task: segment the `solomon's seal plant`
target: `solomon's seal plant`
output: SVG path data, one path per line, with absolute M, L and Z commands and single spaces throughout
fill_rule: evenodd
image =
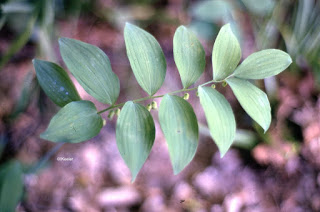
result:
M 280 50 L 268 49 L 254 53 L 247 58 L 239 65 L 241 54 L 240 45 L 229 24 L 222 27 L 215 41 L 212 54 L 213 80 L 192 88 L 188 88 L 197 81 L 205 69 L 205 53 L 201 44 L 195 35 L 185 27 L 181 26 L 176 30 L 173 41 L 173 49 L 174 57 L 182 82 L 183 88 L 163 95 L 154 95 L 163 84 L 166 73 L 166 62 L 163 51 L 155 38 L 150 34 L 137 26 L 127 23 L 124 30 L 124 35 L 127 53 L 133 73 L 139 84 L 149 96 L 116 105 L 120 90 L 120 83 L 118 77 L 112 70 L 108 56 L 98 47 L 76 40 L 68 38 L 60 38 L 59 43 L 61 55 L 67 67 L 85 91 L 99 101 L 111 105 L 104 110 L 98 111 L 92 102 L 81 99 L 76 89 L 65 70 L 61 67 L 54 63 L 35 59 L 33 61 L 39 83 L 44 91 L 53 102 L 62 108 L 51 120 L 47 129 L 41 134 L 41 138 L 55 142 L 63 142 L 76 143 L 85 141 L 97 135 L 105 123 L 100 114 L 109 111 L 109 120 L 116 114 L 118 118 L 116 126 L 116 136 L 117 144 L 120 154 L 131 171 L 133 182 L 149 155 L 155 139 L 155 128 L 153 118 L 149 111 L 158 107 L 155 101 L 145 106 L 139 103 L 144 101 L 163 97 L 159 109 L 159 121 L 167 143 L 174 173 L 177 174 L 185 168 L 194 157 L 198 144 L 199 132 L 197 118 L 191 105 L 186 101 L 189 97 L 188 91 L 196 91 L 202 105 L 212 137 L 223 157 L 230 147 L 235 137 L 236 125 L 234 114 L 230 105 L 223 95 L 216 90 L 214 83 L 221 83 L 225 86 L 229 85 L 243 108 L 264 130 L 268 130 L 271 120 L 271 113 L 270 104 L 265 93 L 248 80 L 255 79 L 261 79 L 278 74 L 289 66 L 292 61 L 288 54 Z M 183 98 L 174 94 L 182 92 Z

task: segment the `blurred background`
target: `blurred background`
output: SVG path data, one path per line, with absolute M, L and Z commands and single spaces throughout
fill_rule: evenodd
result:
M 266 211 L 320 211 L 320 18 L 320 1 L 314 0 L 115 0 L 1 0 L 0 22 L 0 205 L 4 211 L 121 211 Z M 39 138 L 39 134 L 45 130 L 51 118 L 59 109 L 42 91 L 37 81 L 31 59 L 38 58 L 55 62 L 65 67 L 60 55 L 57 41 L 59 37 L 70 37 L 98 46 L 108 55 L 114 72 L 119 76 L 121 87 L 118 103 L 147 96 L 139 86 L 132 73 L 126 53 L 123 32 L 125 22 L 134 23 L 154 35 L 163 49 L 167 62 L 167 73 L 164 85 L 157 93 L 162 94 L 183 88 L 173 58 L 173 36 L 177 26 L 186 25 L 195 32 L 203 45 L 206 53 L 206 70 L 196 85 L 212 80 L 211 52 L 215 38 L 221 26 L 226 23 L 231 23 L 242 47 L 242 60 L 255 51 L 270 48 L 280 49 L 289 53 L 294 61 L 290 67 L 279 75 L 255 83 L 268 94 L 271 103 L 273 120 L 270 129 L 265 133 L 243 110 L 228 87 L 217 87 L 230 102 L 236 116 L 238 130 L 234 145 L 221 160 L 216 146 L 210 137 L 203 112 L 195 93 L 190 93 L 190 102 L 194 107 L 200 126 L 199 146 L 195 158 L 185 170 L 177 176 L 173 175 L 165 140 L 158 122 L 157 110 L 152 111 L 156 126 L 156 139 L 151 153 L 134 183 L 130 183 L 131 176 L 118 151 L 115 140 L 115 118 L 107 123 L 96 137 L 84 143 L 57 145 Z M 88 95 L 72 77 L 82 98 L 93 101 L 99 110 L 106 107 Z M 72 161 L 58 161 L 59 157 L 72 158 Z

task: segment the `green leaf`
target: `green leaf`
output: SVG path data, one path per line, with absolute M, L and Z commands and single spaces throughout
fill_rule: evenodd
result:
M 178 69 L 182 82 L 184 88 L 187 88 L 195 82 L 201 75 L 204 71 L 205 67 L 205 52 L 201 44 L 195 35 L 189 30 L 185 26 L 180 26 L 176 31 L 174 37 L 173 43 L 173 47 L 174 59 Z
M 234 78 L 228 78 L 227 81 L 244 110 L 248 113 L 250 117 L 256 121 L 264 130 L 266 132 L 270 126 L 271 120 L 271 109 L 269 101 L 266 94 L 258 88 L 246 80 Z
M 2 14 L 0 17 L 0 31 L 4 25 L 5 24 L 7 19 L 7 15 L 6 14 Z
M 247 8 L 253 13 L 257 15 L 262 16 L 269 14 L 273 9 L 275 4 L 275 1 L 273 0 L 264 0 L 256 2 L 258 1 L 256 0 L 242 0 L 242 1 Z
M 231 15 L 230 12 L 232 8 L 230 4 L 228 2 L 219 0 L 207 0 L 205 1 L 200 1 L 192 7 L 191 8 L 191 14 L 197 19 L 211 23 L 213 22 L 217 23 L 219 21 L 226 20 Z
M 0 167 L 0 211 L 3 212 L 10 212 L 17 211 L 15 210 L 22 197 L 23 193 L 23 178 L 21 165 L 18 161 L 14 160 L 10 160 L 12 161 L 7 162 Z
M 28 107 L 32 98 L 31 98 L 34 93 L 36 92 L 37 88 L 37 84 L 35 81 L 34 71 L 32 70 L 30 70 L 26 75 L 23 80 L 22 85 L 19 96 L 10 115 L 10 119 L 14 119 L 19 116 L 19 114 L 23 113 Z
M 150 96 L 156 93 L 162 85 L 164 81 L 166 73 L 166 61 L 162 50 L 159 44 L 155 38 L 150 34 L 142 29 L 132 24 L 126 23 L 124 31 L 124 35 L 127 53 L 133 72 L 139 84 Z
M 35 5 L 34 5 L 31 3 L 19 1 L 8 1 L 4 0 L 6 1 L 1 1 L 1 15 L 4 14 L 19 14 L 24 13 L 28 14 L 33 12 L 34 8 Z
M 217 36 L 218 30 L 216 26 L 204 21 L 198 21 L 194 20 L 188 25 L 188 29 L 192 31 L 194 33 L 199 37 L 208 41 L 210 41 L 215 37 Z
M 20 51 L 23 46 L 27 43 L 32 33 L 35 23 L 37 19 L 37 13 L 34 13 L 27 22 L 25 22 L 26 20 L 25 19 L 23 23 L 27 26 L 26 27 L 25 29 L 17 38 L 13 39 L 13 41 L 8 49 L 5 53 L 1 55 L 0 64 L 0 73 L 2 69 L 3 71 L 4 69 L 3 68 L 6 64 L 16 53 Z
M 97 135 L 100 131 L 103 125 L 103 121 L 100 115 L 98 114 L 94 104 L 92 102 L 83 100 L 81 101 L 75 101 L 68 104 L 64 107 L 52 118 L 46 131 L 42 133 L 40 137 L 47 140 L 55 142 L 61 142 L 76 143 L 80 142 L 85 141 L 92 138 Z
M 100 49 L 98 47 L 76 40 L 68 38 L 60 38 L 59 41 L 61 55 L 64 61 L 68 68 L 72 73 L 77 80 L 86 91 L 100 102 L 110 104 L 114 104 L 119 96 L 120 88 L 119 80 L 116 74 L 113 73 L 108 56 Z
M 233 147 L 235 147 L 248 150 L 250 151 L 256 146 L 258 142 L 257 135 L 253 132 L 249 130 L 246 130 L 240 129 L 236 131 L 236 134 L 235 139 L 233 143 Z
M 213 47 L 212 60 L 213 74 L 213 78 L 215 81 L 219 81 L 223 80 L 231 74 L 235 69 L 239 62 L 241 58 L 241 51 L 239 43 L 236 37 L 232 31 L 230 24 L 225 24 L 220 30 L 216 39 Z
M 0 158 L 1 158 L 7 143 L 8 143 L 8 139 L 4 136 L 6 135 L 0 135 Z
M 166 94 L 163 98 L 160 105 L 159 114 L 159 118 L 162 130 L 165 136 L 167 142 L 170 155 L 171 162 L 173 167 L 174 174 L 177 174 L 183 170 L 190 162 L 193 158 L 196 152 L 198 143 L 198 124 L 196 116 L 191 105 L 181 97 Z
M 261 79 L 272 76 L 278 74 L 287 68 L 292 62 L 291 56 L 281 50 L 273 49 L 266 49 L 268 50 L 263 50 L 252 54 L 243 61 L 237 68 L 234 73 L 234 77 L 235 76 L 239 78 L 250 79 Z
M 155 128 L 153 119 L 151 115 L 147 109 L 143 106 L 132 101 L 128 101 L 123 107 L 117 120 L 116 133 L 117 146 L 122 157 L 129 168 L 131 172 L 132 176 L 132 182 L 134 181 L 138 173 L 142 167 L 148 156 L 150 152 L 154 142 L 155 136 Z
M 228 150 L 232 144 L 234 140 L 236 131 L 236 127 L 235 118 L 232 110 L 230 105 L 223 95 L 214 89 L 210 87 L 204 87 L 202 86 L 198 88 L 198 90 L 201 104 L 204 110 L 212 138 L 213 138 L 219 149 L 222 158 Z
M 50 99 L 56 104 L 61 107 L 62 107 L 69 103 L 73 101 L 77 101 L 81 100 L 81 99 L 73 83 L 66 72 L 63 68 L 54 63 L 36 59 L 34 59 L 33 62 L 38 80 L 41 87 Z

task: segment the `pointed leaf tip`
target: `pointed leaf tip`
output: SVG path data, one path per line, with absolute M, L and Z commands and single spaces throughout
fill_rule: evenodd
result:
M 220 150 L 220 158 L 223 158 L 227 152 L 229 150 L 227 149 L 225 150 Z
M 48 127 L 45 132 L 40 135 L 41 138 L 54 142 L 59 142 L 76 143 L 88 140 L 96 136 L 100 131 L 103 125 L 103 121 L 100 115 L 97 114 L 97 111 L 93 103 L 89 101 L 82 100 L 80 101 L 75 101 L 68 104 L 61 109 L 59 111 L 51 120 Z
M 213 47 L 212 57 L 213 79 L 216 81 L 220 81 L 231 75 L 237 66 L 241 58 L 241 52 L 240 45 L 238 41 L 231 28 L 231 24 L 225 24 L 220 30 L 217 37 Z
M 65 44 L 68 40 L 68 39 L 72 40 L 70 38 L 62 37 L 61 36 L 58 40 L 59 45 Z
M 64 69 L 58 65 L 54 63 L 42 60 L 37 59 L 33 59 L 32 61 L 35 69 L 37 78 L 40 85 L 43 90 L 52 101 L 58 106 L 62 107 L 69 103 L 73 101 L 77 101 L 81 100 L 81 99 L 73 83 L 68 75 Z
M 196 116 L 191 105 L 186 101 L 182 98 L 174 95 L 170 95 L 166 94 L 163 98 L 160 105 L 159 112 L 159 119 L 161 127 L 167 142 L 171 161 L 173 169 L 175 175 L 179 173 L 190 163 L 194 156 L 196 152 L 198 144 L 198 124 Z
M 146 160 L 150 152 L 154 142 L 155 136 L 155 128 L 152 116 L 147 109 L 143 106 L 139 104 L 129 101 L 123 107 L 117 121 L 116 130 L 116 138 L 118 149 L 121 155 L 131 172 L 133 182 Z
M 129 22 L 125 22 L 125 27 L 134 27 L 136 25 L 134 25 Z
M 95 46 L 78 40 L 67 38 L 60 38 L 59 43 L 61 55 L 65 63 L 70 71 L 87 93 L 88 93 L 92 96 L 99 101 L 103 103 L 112 104 L 116 101 L 119 95 L 120 89 L 120 85 L 119 80 L 117 76 L 112 70 L 110 62 L 108 56 L 99 48 Z
M 160 45 L 157 41 L 151 34 L 140 28 L 131 24 L 127 24 L 124 30 L 124 36 L 127 54 L 132 69 L 135 77 L 142 88 L 151 96 L 159 90 L 163 83 L 165 78 L 166 72 L 166 62 L 165 57 Z
M 251 118 L 257 122 L 264 130 L 265 133 L 270 126 L 271 120 L 271 109 L 269 101 L 267 95 L 261 90 L 248 81 L 246 80 L 235 78 L 228 78 L 227 81 L 236 97 L 243 108 Z
M 292 59 L 289 54 L 283 51 L 276 49 L 266 49 L 252 54 L 247 57 L 237 68 L 234 73 L 234 77 L 245 79 L 262 79 L 276 75 L 287 69 L 292 62 Z
M 198 90 L 201 105 L 205 113 L 206 119 L 209 127 L 210 133 L 214 141 L 217 145 L 219 150 L 222 158 L 224 156 L 231 146 L 234 140 L 236 131 L 236 127 L 235 118 L 232 109 L 230 105 L 223 95 L 221 94 L 215 89 L 208 87 L 201 86 Z
M 175 33 L 173 43 L 173 47 L 174 59 L 178 69 L 181 79 L 184 88 L 187 88 L 198 80 L 198 79 L 204 71 L 205 67 L 205 52 L 201 44 L 194 33 L 189 30 L 184 26 L 179 26 Z

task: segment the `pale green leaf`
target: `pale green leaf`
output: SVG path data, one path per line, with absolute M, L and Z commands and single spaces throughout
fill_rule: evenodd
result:
M 119 95 L 120 89 L 119 79 L 118 79 L 117 75 L 113 73 L 108 56 L 99 48 L 95 46 L 74 39 L 66 38 L 60 38 L 59 43 L 61 55 L 64 61 L 68 68 L 77 80 L 86 91 L 95 98 L 99 101 L 103 103 L 112 104 L 116 101 Z
M 12 161 L 7 162 L 0 167 L 0 211 L 3 212 L 11 212 L 16 211 L 16 208 L 23 195 L 23 177 L 21 165 L 18 161 L 14 160 L 10 160 Z
M 205 21 L 210 23 L 215 22 L 226 20 L 231 14 L 231 12 L 230 12 L 232 8 L 230 4 L 226 1 L 218 0 L 207 0 L 203 1 L 200 1 L 192 7 L 191 8 L 191 14 L 196 18 L 200 20 Z
M 258 88 L 246 80 L 234 78 L 228 78 L 227 81 L 241 105 L 251 118 L 255 120 L 264 130 L 266 132 L 270 125 L 271 119 L 271 109 L 269 101 L 266 94 Z
M 185 27 L 181 25 L 176 31 L 174 37 L 173 43 L 173 47 L 174 59 L 178 69 L 182 82 L 184 88 L 187 88 L 195 82 L 201 75 L 204 71 L 205 67 L 205 52 L 201 44 L 193 32 L 192 32 Z
M 125 162 L 129 168 L 131 172 L 132 176 L 132 182 L 134 181 L 138 173 L 142 167 L 148 156 L 150 152 L 154 142 L 155 136 L 155 128 L 153 119 L 151 115 L 147 109 L 143 106 L 139 104 L 129 101 L 123 107 L 118 118 L 116 128 L 116 135 L 117 145 L 120 153 Z
M 220 30 L 216 39 L 213 47 L 212 60 L 213 74 L 213 78 L 215 81 L 219 81 L 223 80 L 230 75 L 231 75 L 237 66 L 241 58 L 241 52 L 240 45 L 236 37 L 231 28 L 230 24 L 225 24 Z
M 291 56 L 281 50 L 273 49 L 266 49 L 268 50 L 263 50 L 252 54 L 245 59 L 237 68 L 234 73 L 234 77 L 235 76 L 239 78 L 250 79 L 261 79 L 279 74 L 281 72 L 287 68 L 292 62 Z
M 40 137 L 47 140 L 55 142 L 63 142 L 76 143 L 88 140 L 96 136 L 100 131 L 103 125 L 103 121 L 100 115 L 98 115 L 95 106 L 92 102 L 83 100 L 81 101 L 75 101 L 70 103 L 65 106 L 52 118 L 46 131 L 42 133 Z
M 33 12 L 35 4 L 34 6 L 32 3 L 20 1 L 2 1 L 5 3 L 1 5 L 2 14 L 19 14 L 24 13 L 29 14 Z
M 236 127 L 235 118 L 232 109 L 230 105 L 223 95 L 218 92 L 217 90 L 210 87 L 202 87 L 202 86 L 198 88 L 200 102 L 204 110 L 205 114 L 212 138 L 213 138 L 219 149 L 222 158 L 228 150 L 232 144 L 234 140 L 236 131 Z
M 250 151 L 257 145 L 257 141 L 258 141 L 256 133 L 253 132 L 249 130 L 239 129 L 236 132 L 235 141 L 234 139 L 233 146 L 235 147 L 248 150 Z
M 273 0 L 242 0 L 242 1 L 247 8 L 253 13 L 257 15 L 262 16 L 269 14 L 273 9 L 275 5 L 275 1 Z
M 140 86 L 150 95 L 152 95 L 156 93 L 162 85 L 164 81 L 166 73 L 166 61 L 162 50 L 159 44 L 155 38 L 151 34 L 140 28 L 127 22 L 124 31 L 124 35 L 127 53 L 133 72 Z
M 161 126 L 163 132 L 167 142 L 174 174 L 177 174 L 183 170 L 190 162 L 193 158 L 196 152 L 198 143 L 198 124 L 196 116 L 191 105 L 181 97 L 166 94 L 163 98 L 160 105 L 159 112 L 159 119 Z
M 217 34 L 219 29 L 210 23 L 202 21 L 198 21 L 194 20 L 188 25 L 188 29 L 192 31 L 194 33 L 199 37 L 209 41 L 216 37 Z
M 81 99 L 73 83 L 63 68 L 54 63 L 36 59 L 34 58 L 33 63 L 36 73 L 38 81 L 41 87 L 50 99 L 56 104 L 61 107 L 62 107 L 69 103 L 73 101 L 77 101 L 81 100 Z

